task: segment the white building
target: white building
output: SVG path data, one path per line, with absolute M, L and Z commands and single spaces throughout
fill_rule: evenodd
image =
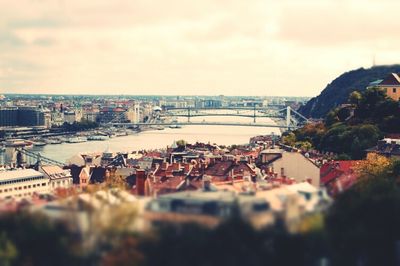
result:
M 314 164 L 311 160 L 307 158 L 302 154 L 298 152 L 288 152 L 283 150 L 277 149 L 268 149 L 261 152 L 261 163 L 267 164 L 271 167 L 273 171 L 285 177 L 292 178 L 297 182 L 310 181 L 311 184 L 319 189 L 320 183 L 320 170 L 318 166 Z
M 49 188 L 50 190 L 54 190 L 58 188 L 68 188 L 72 187 L 73 183 L 73 179 L 71 174 L 69 170 L 65 170 L 58 166 L 52 165 L 42 165 L 39 167 L 39 171 L 44 174 L 45 177 L 49 179 Z
M 49 192 L 49 179 L 40 172 L 36 171 L 32 169 L 18 169 L 14 170 L 6 170 L 0 171 L 0 198 L 24 198 L 29 197 L 36 193 L 39 194 L 45 194 Z

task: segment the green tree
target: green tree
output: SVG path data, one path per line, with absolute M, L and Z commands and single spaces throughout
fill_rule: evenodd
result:
M 285 136 L 282 137 L 282 142 L 286 145 L 291 146 L 295 146 L 296 140 L 296 135 L 292 132 L 287 133 Z
M 349 96 L 349 100 L 348 98 L 349 103 L 356 105 L 358 105 L 362 99 L 362 95 L 361 93 L 357 91 L 353 91 Z

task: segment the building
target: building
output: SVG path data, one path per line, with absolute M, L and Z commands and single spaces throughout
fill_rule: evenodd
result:
M 380 88 L 386 92 L 387 96 L 391 98 L 396 101 L 400 101 L 400 74 L 398 73 L 391 73 L 382 80 L 378 80 L 370 83 L 368 87 L 376 87 Z
M 51 124 L 55 126 L 59 126 L 63 125 L 64 121 L 64 113 L 62 112 L 57 111 L 53 111 L 52 113 L 51 111 Z
M 103 107 L 100 111 L 97 117 L 97 122 L 102 123 L 121 122 L 125 122 L 127 121 L 126 114 L 127 109 L 120 107 Z
M 29 126 L 43 126 L 46 124 L 45 113 L 41 110 L 35 107 L 30 107 L 25 106 L 21 107 L 4 107 L 0 108 L 0 126 L 3 127 Z
M 149 203 L 145 217 L 154 225 L 166 222 L 182 223 L 193 222 L 198 223 L 204 226 L 212 227 L 216 226 L 221 222 L 235 215 L 239 215 L 244 219 L 257 228 L 275 223 L 274 217 L 271 211 L 268 202 L 264 199 L 255 197 L 251 195 L 241 195 L 228 191 L 210 191 L 198 190 L 196 191 L 187 191 L 163 195 L 153 200 Z
M 49 188 L 50 190 L 63 189 L 67 189 L 73 186 L 73 179 L 70 171 L 69 170 L 65 170 L 58 166 L 54 165 L 39 165 L 39 170 L 45 177 L 49 179 Z
M 136 123 L 140 122 L 140 108 L 139 104 L 134 104 L 133 106 L 129 107 L 126 113 L 126 119 L 132 123 Z
M 400 159 L 400 139 L 386 138 L 383 139 L 378 141 L 377 146 L 374 147 L 366 150 L 369 153 L 376 153 L 387 157 L 396 159 Z
M 360 161 L 349 160 L 347 161 L 332 161 L 328 162 L 321 166 L 320 171 L 320 177 L 321 183 L 327 190 L 330 195 L 335 196 L 339 193 L 348 189 L 356 183 L 358 179 L 358 176 L 354 169 Z
M 261 152 L 257 165 L 261 169 L 268 173 L 278 175 L 283 178 L 287 177 L 292 179 L 297 182 L 301 182 L 306 181 L 310 182 L 313 186 L 318 187 L 320 186 L 320 170 L 318 166 L 311 160 L 301 153 L 297 152 L 293 152 L 276 149 L 266 149 Z
M 36 171 L 32 169 L 18 169 L 14 170 L 4 170 L 0 171 L 0 198 L 20 198 L 30 197 L 35 194 L 44 194 L 49 192 L 49 178 L 45 177 L 43 173 Z
M 82 118 L 82 113 L 78 111 L 65 111 L 64 114 L 64 122 L 71 124 L 73 124 L 75 122 L 80 122 Z

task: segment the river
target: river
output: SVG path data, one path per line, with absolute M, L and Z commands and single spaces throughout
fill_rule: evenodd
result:
M 248 143 L 250 138 L 257 135 L 273 134 L 280 135 L 279 128 L 258 127 L 220 126 L 184 126 L 181 128 L 174 129 L 168 128 L 161 130 L 156 130 L 146 131 L 131 135 L 111 138 L 105 141 L 90 141 L 82 143 L 76 143 L 72 144 L 66 143 L 55 145 L 47 145 L 43 147 L 33 147 L 31 151 L 35 152 L 39 152 L 44 156 L 61 162 L 65 162 L 73 156 L 81 152 L 101 152 L 109 149 L 116 152 L 121 151 L 131 151 L 145 149 L 152 149 L 165 148 L 173 143 L 173 141 L 182 139 L 190 143 L 198 142 L 211 143 L 216 143 L 220 145 L 227 145 Z M 240 117 L 217 117 L 206 117 L 206 122 L 233 122 L 248 123 L 252 122 L 252 118 Z M 257 121 L 261 123 L 275 124 L 272 120 L 268 118 L 258 118 Z M 195 117 L 190 119 L 193 122 L 200 122 L 204 120 L 200 117 Z

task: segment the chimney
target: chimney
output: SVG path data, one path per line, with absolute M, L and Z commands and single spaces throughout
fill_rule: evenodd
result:
M 145 171 L 143 170 L 138 170 L 140 169 L 136 170 L 136 185 L 137 195 L 144 196 L 145 194 L 145 181 L 146 177 L 145 176 Z

